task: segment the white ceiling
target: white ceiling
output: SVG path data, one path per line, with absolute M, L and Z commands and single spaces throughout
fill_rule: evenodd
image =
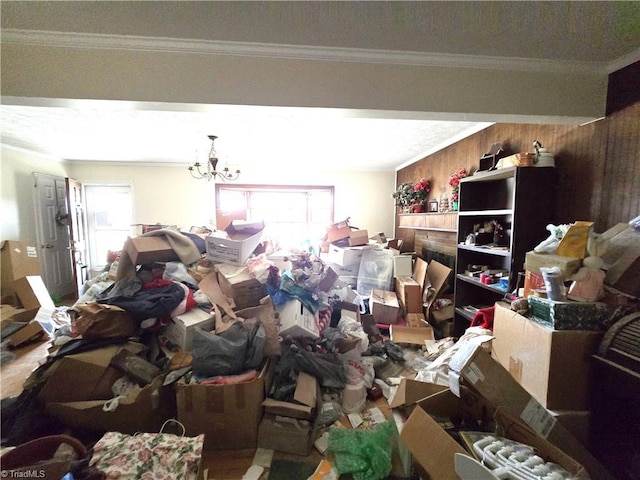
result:
M 193 42 L 223 42 L 236 48 L 247 45 L 270 46 L 318 47 L 330 52 L 336 49 L 368 55 L 435 54 L 461 65 L 475 61 L 525 62 L 606 71 L 612 71 L 640 58 L 640 2 L 172 2 L 23 2 L 5 1 L 1 3 L 3 39 L 12 34 L 33 35 L 38 33 L 97 34 L 114 38 L 148 37 L 149 41 L 187 40 Z M 328 169 L 343 169 L 346 161 L 354 170 L 392 170 L 422 157 L 492 123 L 422 116 L 328 109 L 202 105 L 151 104 L 78 100 L 54 101 L 3 97 L 0 109 L 1 143 L 68 160 L 185 163 L 195 159 L 197 150 L 202 161 L 209 147 L 208 134 L 217 135 L 217 155 L 232 168 L 242 168 L 253 163 L 294 164 L 305 157 L 305 163 Z

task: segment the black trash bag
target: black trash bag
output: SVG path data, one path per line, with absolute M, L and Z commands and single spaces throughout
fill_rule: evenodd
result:
M 244 368 L 245 370 L 252 369 L 258 369 L 264 360 L 264 349 L 266 341 L 266 332 L 262 323 L 258 320 L 248 328 L 248 341 L 247 350 L 245 355 Z
M 319 380 L 322 387 L 341 389 L 345 389 L 347 382 L 347 376 L 345 362 L 335 353 L 318 354 L 304 350 L 298 350 L 295 356 L 295 366 L 298 370 L 314 376 Z
M 131 318 L 139 322 L 150 318 L 161 317 L 168 315 L 175 310 L 185 297 L 185 291 L 181 285 L 173 281 L 171 284 L 156 288 L 142 289 L 131 295 L 123 295 L 109 296 L 98 299 L 98 302 L 111 305 L 115 305 L 123 309 L 129 314 Z
M 243 374 L 249 339 L 249 330 L 240 322 L 236 322 L 219 334 L 210 333 L 198 328 L 194 329 L 192 353 L 193 359 L 192 365 L 194 374 L 203 377 L 210 377 Z

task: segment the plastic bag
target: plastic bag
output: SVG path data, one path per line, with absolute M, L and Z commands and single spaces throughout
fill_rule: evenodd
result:
M 335 469 L 339 475 L 351 473 L 354 480 L 380 480 L 388 476 L 392 467 L 392 437 L 395 432 L 395 425 L 390 419 L 385 422 L 377 425 L 371 430 L 362 430 L 339 428 L 330 429 L 329 433 L 328 448 L 335 456 Z
M 270 260 L 269 261 L 267 257 L 264 253 L 248 260 L 247 259 L 247 264 L 248 270 L 251 276 L 258 280 L 261 284 L 266 284 L 268 280 L 270 267 L 274 266 L 276 264 Z
M 372 289 L 390 290 L 393 277 L 393 254 L 391 250 L 379 248 L 373 248 L 371 249 L 365 249 L 362 256 L 358 273 L 357 292 L 364 297 L 370 297 Z
M 207 377 L 221 375 L 233 375 L 242 373 L 248 344 L 249 332 L 241 322 L 236 322 L 219 335 L 196 328 L 193 333 L 193 370 L 196 375 Z
M 165 265 L 165 269 L 163 273 L 163 278 L 165 279 L 172 280 L 178 282 L 187 283 L 194 286 L 197 286 L 198 282 L 189 274 L 187 268 L 183 263 L 179 262 L 167 262 Z

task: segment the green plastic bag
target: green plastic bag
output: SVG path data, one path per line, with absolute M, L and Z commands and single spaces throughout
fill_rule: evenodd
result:
M 343 428 L 332 428 L 329 433 L 328 449 L 334 454 L 335 460 L 334 466 L 337 473 L 342 474 L 351 473 L 354 480 L 382 480 L 390 474 L 392 467 L 392 438 L 396 431 L 394 422 L 390 419 L 385 422 L 377 425 L 372 430 L 358 430 Z

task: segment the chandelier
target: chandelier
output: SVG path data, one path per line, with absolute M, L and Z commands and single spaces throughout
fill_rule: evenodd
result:
M 210 148 L 208 161 L 206 165 L 206 169 L 200 169 L 204 166 L 196 159 L 194 164 L 189 166 L 188 169 L 192 176 L 197 179 L 205 179 L 209 181 L 213 179 L 224 181 L 232 181 L 237 179 L 241 173 L 239 169 L 232 173 L 227 167 L 226 167 L 219 171 L 217 170 L 217 166 L 219 159 L 217 158 L 214 143 L 217 136 L 213 135 L 208 135 L 208 137 L 211 141 L 211 148 Z

